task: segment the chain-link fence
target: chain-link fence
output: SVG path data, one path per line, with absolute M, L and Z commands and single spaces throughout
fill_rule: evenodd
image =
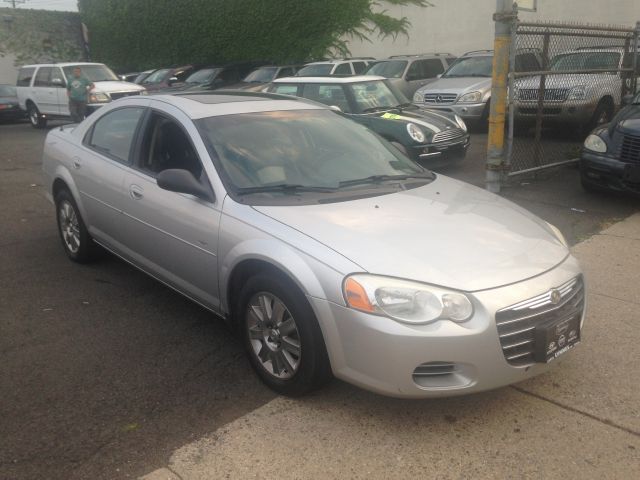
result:
M 582 142 L 590 130 L 612 118 L 624 102 L 626 96 L 636 91 L 640 69 L 640 60 L 638 52 L 638 30 L 618 27 L 544 23 L 518 23 L 513 32 L 510 66 L 509 95 L 508 149 L 507 156 L 511 175 L 577 160 Z

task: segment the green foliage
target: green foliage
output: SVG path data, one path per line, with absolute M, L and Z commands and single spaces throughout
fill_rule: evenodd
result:
M 135 70 L 180 63 L 207 63 L 252 60 L 267 60 L 279 63 L 295 62 L 350 53 L 345 38 L 367 39 L 372 35 L 389 36 L 406 35 L 410 24 L 406 18 L 394 18 L 384 11 L 382 3 L 375 0 L 79 0 L 79 8 L 83 21 L 89 28 L 93 60 L 106 62 L 117 70 Z M 429 6 L 428 0 L 384 0 L 386 4 Z

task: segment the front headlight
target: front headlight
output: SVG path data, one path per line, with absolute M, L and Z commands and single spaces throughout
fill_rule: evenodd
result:
M 413 97 L 413 102 L 416 103 L 422 103 L 423 101 L 423 95 L 420 93 L 416 92 Z
M 346 278 L 343 287 L 343 291 L 346 303 L 351 308 L 371 314 L 386 316 L 400 322 L 415 324 L 424 324 L 440 320 L 449 320 L 460 323 L 469 320 L 473 314 L 473 307 L 468 297 L 462 293 L 411 281 L 366 274 L 355 274 Z
M 110 98 L 107 94 L 103 93 L 91 93 L 89 96 L 89 103 L 106 103 L 110 102 Z
M 456 122 L 461 129 L 465 132 L 467 132 L 468 131 L 467 126 L 463 119 L 458 115 L 455 115 L 455 118 Z
M 415 141 L 421 143 L 425 142 L 426 138 L 426 137 L 423 131 L 416 125 L 412 123 L 408 123 L 407 126 L 407 130 L 409 134 L 410 137 Z
M 567 99 L 570 100 L 584 100 L 586 96 L 586 87 L 585 85 L 581 85 L 573 88 L 571 90 L 569 94 Z
M 602 138 L 597 135 L 591 134 L 586 139 L 584 143 L 584 148 L 594 152 L 601 153 L 607 153 L 607 145 Z
M 557 238 L 564 246 L 568 248 L 568 244 L 565 237 L 564 236 L 560 230 L 554 225 L 548 222 L 546 222 L 549 227 Z
M 463 95 L 462 95 L 458 101 L 458 103 L 478 103 L 482 101 L 482 93 L 478 91 L 474 91 L 476 92 L 470 92 Z

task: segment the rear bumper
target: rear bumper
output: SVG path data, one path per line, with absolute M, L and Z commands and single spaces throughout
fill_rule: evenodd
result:
M 628 193 L 633 195 L 640 196 L 640 183 L 631 183 L 624 178 L 628 168 L 640 168 L 640 164 L 633 164 L 622 162 L 611 156 L 605 155 L 583 150 L 580 161 L 580 169 L 582 182 L 589 186 L 621 192 Z
M 563 263 L 547 273 L 517 284 L 472 294 L 475 312 L 471 320 L 463 324 L 444 321 L 418 326 L 406 325 L 387 318 L 363 313 L 318 298 L 309 298 L 321 325 L 335 377 L 383 395 L 407 398 L 440 397 L 467 394 L 496 388 L 520 381 L 547 371 L 557 360 L 548 364 L 538 363 L 516 367 L 508 363 L 503 353 L 495 321 L 495 314 L 498 310 L 549 290 L 579 275 L 580 270 L 576 260 L 569 256 Z M 446 364 L 456 365 L 453 373 L 431 377 L 415 375 L 417 367 L 426 364 Z

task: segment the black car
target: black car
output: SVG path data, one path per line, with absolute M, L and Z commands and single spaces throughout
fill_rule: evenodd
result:
M 268 84 L 276 79 L 281 78 L 294 76 L 298 70 L 303 66 L 301 65 L 284 65 L 280 66 L 266 65 L 252 71 L 239 82 L 223 88 L 228 89 L 250 91 L 260 91 Z
M 182 84 L 166 90 L 167 92 L 209 90 L 214 90 L 236 84 L 242 80 L 248 74 L 257 67 L 265 64 L 265 62 L 246 62 L 226 65 L 213 65 L 202 68 L 191 74 Z
M 633 98 L 627 97 L 625 102 L 629 104 L 615 116 L 610 123 L 596 128 L 587 138 L 583 146 L 580 163 L 581 182 L 586 191 L 610 190 L 640 195 L 640 92 Z
M 452 113 L 432 111 L 415 106 L 393 85 L 385 78 L 373 76 L 353 76 L 351 77 L 296 77 L 275 80 L 268 89 L 269 92 L 298 96 L 331 106 L 342 114 L 369 128 L 388 141 L 410 158 L 428 168 L 444 166 L 464 159 L 469 145 L 469 136 L 464 120 Z
M 14 120 L 26 118 L 26 112 L 20 109 L 16 89 L 14 85 L 0 84 L 0 121 L 7 120 Z

